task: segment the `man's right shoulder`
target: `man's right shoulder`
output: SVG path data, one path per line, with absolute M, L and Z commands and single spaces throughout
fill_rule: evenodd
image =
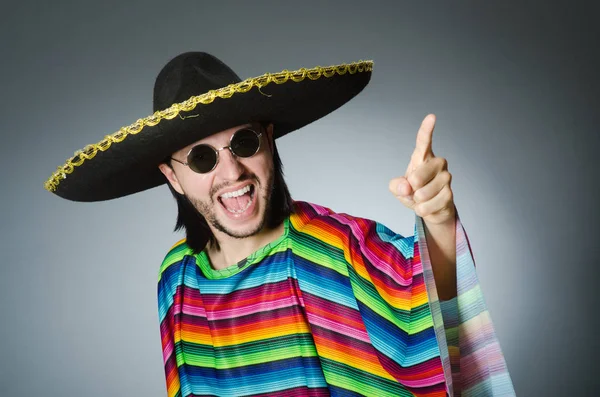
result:
M 165 256 L 160 267 L 159 274 L 159 280 L 165 271 L 172 266 L 176 264 L 181 262 L 186 256 L 193 255 L 193 251 L 188 245 L 185 238 L 180 240 L 171 247 Z

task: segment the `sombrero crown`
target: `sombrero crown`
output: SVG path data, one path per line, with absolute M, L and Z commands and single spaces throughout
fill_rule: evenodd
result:
M 170 154 L 216 132 L 252 121 L 269 121 L 275 125 L 274 137 L 279 138 L 324 116 L 338 108 L 358 94 L 369 82 L 373 65 L 372 61 L 359 61 L 354 63 L 266 74 L 242 81 L 233 70 L 212 55 L 201 52 L 189 52 L 176 56 L 160 71 L 154 86 L 153 114 L 119 130 L 96 144 L 87 146 L 69 159 L 45 182 L 46 189 L 66 199 L 77 201 L 99 201 L 117 198 L 158 186 L 167 181 L 157 167 Z

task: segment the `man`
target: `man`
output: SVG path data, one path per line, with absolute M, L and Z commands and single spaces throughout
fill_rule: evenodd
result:
M 468 242 L 454 204 L 446 160 L 432 154 L 432 136 L 436 117 L 426 116 L 417 134 L 417 143 L 405 174 L 389 182 L 390 191 L 417 215 L 414 238 L 397 235 L 380 223 L 347 215 L 314 204 L 292 200 L 284 180 L 275 140 L 329 113 L 353 98 L 368 84 L 373 63 L 365 62 L 271 74 L 241 81 L 231 69 L 208 53 L 184 53 L 171 60 L 158 75 L 154 92 L 154 114 L 131 125 L 76 154 L 49 179 L 46 188 L 71 200 L 92 201 L 111 199 L 167 183 L 178 205 L 177 227 L 186 231 L 186 239 L 173 246 L 162 262 L 158 286 L 159 314 L 168 396 L 209 395 L 311 395 L 412 395 L 425 396 L 464 395 L 514 395 L 512 385 L 477 283 Z

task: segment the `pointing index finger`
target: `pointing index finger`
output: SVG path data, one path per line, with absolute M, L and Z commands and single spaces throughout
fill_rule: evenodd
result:
M 436 117 L 434 114 L 428 114 L 424 119 L 418 131 L 416 141 L 416 147 L 413 156 L 415 156 L 415 160 L 425 161 L 430 158 L 434 156 L 432 149 L 432 138 L 434 127 L 435 127 Z

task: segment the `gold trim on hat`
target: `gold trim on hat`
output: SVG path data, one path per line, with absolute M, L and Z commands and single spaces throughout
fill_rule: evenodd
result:
M 168 108 L 157 112 L 130 125 L 123 127 L 113 134 L 105 136 L 103 140 L 95 144 L 88 145 L 74 153 L 74 156 L 67 160 L 64 165 L 60 166 L 44 184 L 45 189 L 51 192 L 55 192 L 61 180 L 66 179 L 67 175 L 72 173 L 76 167 L 81 165 L 87 160 L 94 158 L 98 151 L 105 151 L 110 148 L 112 144 L 121 142 L 129 135 L 136 135 L 146 126 L 154 126 L 164 119 L 172 119 L 178 116 L 181 111 L 189 112 L 199 104 L 209 105 L 217 98 L 229 98 L 236 93 L 244 93 L 249 91 L 254 87 L 261 88 L 271 83 L 282 84 L 290 80 L 294 82 L 301 82 L 307 77 L 311 80 L 316 80 L 322 77 L 328 78 L 335 75 L 354 74 L 358 72 L 372 71 L 374 61 L 360 61 L 352 63 L 336 65 L 325 67 L 303 68 L 293 71 L 284 70 L 278 73 L 267 73 L 257 77 L 248 79 L 216 90 L 212 90 L 198 96 L 194 96 L 183 102 L 174 104 Z

